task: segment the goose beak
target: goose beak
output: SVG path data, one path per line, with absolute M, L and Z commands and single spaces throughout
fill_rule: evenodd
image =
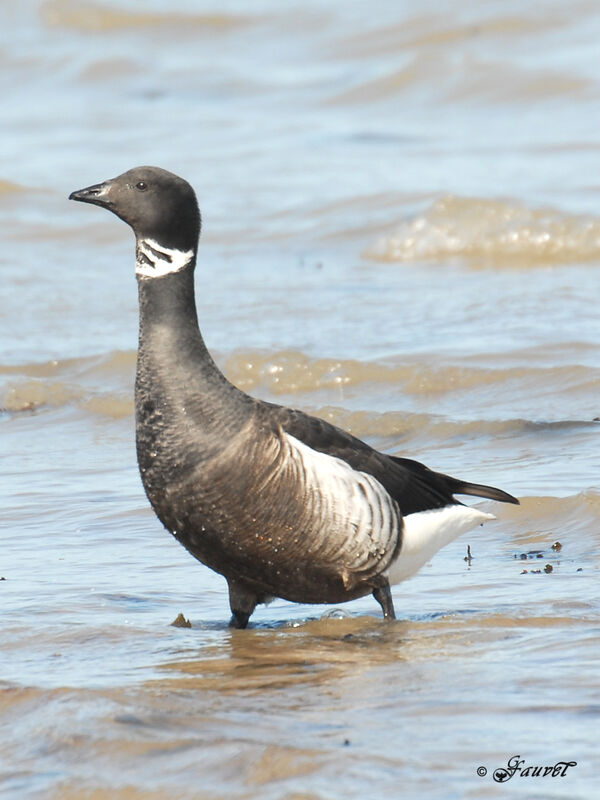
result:
M 111 184 L 107 181 L 102 183 L 90 186 L 73 192 L 69 195 L 69 199 L 82 202 L 93 204 L 104 207 L 110 207 L 111 201 L 109 196 Z

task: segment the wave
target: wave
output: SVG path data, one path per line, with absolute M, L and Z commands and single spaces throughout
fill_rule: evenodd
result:
M 45 382 L 38 380 L 30 380 L 6 387 L 3 392 L 1 402 L 0 411 L 6 414 L 37 411 L 44 408 L 53 408 L 65 406 L 76 406 L 95 414 L 118 418 L 132 415 L 134 410 L 133 399 L 113 393 L 90 392 L 70 384 L 58 382 Z
M 288 350 L 279 352 L 239 351 L 226 358 L 223 367 L 225 373 L 233 383 L 248 392 L 267 391 L 275 396 L 365 385 L 389 385 L 401 390 L 403 394 L 416 396 L 445 394 L 451 392 L 518 382 L 531 384 L 547 382 L 547 376 L 552 373 L 551 383 L 560 385 L 563 392 L 598 379 L 598 370 L 580 364 L 557 366 L 513 366 L 481 367 L 468 364 L 455 364 L 426 362 L 420 357 L 414 361 L 408 358 L 399 364 L 385 361 L 361 361 L 349 359 L 313 358 L 299 351 Z
M 511 437 L 521 433 L 561 430 L 585 429 L 598 424 L 592 420 L 539 421 L 522 418 L 484 420 L 480 419 L 463 420 L 449 419 L 440 415 L 402 411 L 381 412 L 364 410 L 351 410 L 335 405 L 309 406 L 302 404 L 306 411 L 350 432 L 359 437 L 396 437 L 413 439 L 420 437 L 440 442 L 458 438 L 472 438 L 480 436 L 489 436 L 494 438 Z M 82 409 L 92 414 L 118 419 L 130 416 L 134 414 L 133 386 L 128 393 L 90 391 L 81 386 L 55 381 L 28 380 L 6 387 L 0 396 L 0 412 L 10 415 L 35 412 L 63 407 L 72 407 Z
M 383 54 L 397 54 L 400 49 L 406 52 L 423 48 L 428 56 L 430 47 L 447 48 L 452 53 L 457 44 L 472 41 L 474 30 L 472 22 L 466 20 L 450 19 L 445 11 L 409 16 L 400 23 L 389 23 L 342 38 L 333 49 L 333 55 L 347 60 L 351 58 L 362 59 L 381 56 Z M 477 23 L 477 37 L 490 37 L 506 36 L 512 38 L 523 37 L 562 27 L 563 23 L 560 15 L 548 14 L 536 17 L 512 13 L 508 16 L 504 14 L 481 17 Z
M 196 33 L 204 31 L 211 34 L 216 31 L 234 29 L 249 24 L 251 18 L 247 16 L 220 12 L 192 14 L 177 12 L 166 13 L 147 11 L 129 11 L 83 2 L 73 2 L 73 0 L 49 0 L 42 8 L 43 19 L 47 25 L 69 28 L 86 33 L 109 33 L 120 30 L 176 27 L 180 31 L 191 30 Z
M 0 179 L 0 195 L 11 194 L 19 193 L 27 191 L 26 187 L 8 180 Z
M 422 213 L 401 223 L 393 233 L 377 240 L 364 254 L 367 258 L 389 262 L 413 262 L 417 261 L 438 262 L 458 258 L 473 266 L 490 266 L 501 265 L 523 267 L 552 263 L 576 263 L 600 260 L 600 219 L 568 214 L 552 209 L 532 209 L 514 202 L 447 195 L 438 199 Z
M 132 387 L 136 356 L 134 352 L 115 351 L 104 355 L 16 365 L 0 365 L 0 375 L 7 378 L 0 389 L 0 410 L 6 414 L 13 414 L 21 412 L 33 412 L 43 409 L 69 406 L 81 408 L 95 414 L 119 418 L 133 413 Z
M 594 370 L 583 366 L 538 368 L 516 367 L 487 368 L 450 365 L 426 366 L 421 363 L 390 364 L 383 362 L 362 362 L 351 360 L 315 359 L 297 351 L 266 353 L 258 351 L 240 351 L 218 360 L 230 380 L 240 388 L 260 397 L 277 399 L 277 395 L 285 395 L 282 402 L 294 404 L 294 396 L 301 395 L 295 402 L 302 408 L 362 437 L 429 438 L 439 442 L 459 437 L 491 436 L 497 438 L 522 433 L 587 427 L 596 424 L 592 419 L 535 420 L 514 416 L 504 419 L 480 419 L 474 408 L 472 418 L 457 419 L 440 414 L 400 410 L 386 411 L 348 409 L 342 405 L 327 402 L 338 387 L 366 384 L 370 391 L 378 384 L 383 395 L 422 395 L 499 385 L 513 379 L 508 391 L 515 381 L 530 391 L 532 386 L 550 380 L 561 385 L 561 391 L 572 391 L 597 380 Z M 136 354 L 132 351 L 115 351 L 104 355 L 17 365 L 0 365 L 0 411 L 9 416 L 66 407 L 77 408 L 91 414 L 120 419 L 134 414 L 133 389 Z
M 595 558 L 600 538 L 598 534 L 600 517 L 600 494 L 596 488 L 561 497 L 545 495 L 521 497 L 519 507 L 502 506 L 502 519 L 507 522 L 509 527 L 514 523 L 515 529 L 512 538 L 519 548 L 518 557 L 522 551 L 526 553 L 536 545 L 543 543 L 548 547 L 557 540 L 561 546 L 554 551 L 558 559 L 566 560 L 579 557 L 586 552 L 592 552 Z
M 388 20 L 382 25 L 341 36 L 330 45 L 331 57 L 356 64 L 367 63 L 378 68 L 349 70 L 344 85 L 335 84 L 328 103 L 366 106 L 395 99 L 418 89 L 421 105 L 424 97 L 436 104 L 461 102 L 497 105 L 502 104 L 516 105 L 560 97 L 583 97 L 594 88 L 593 81 L 566 60 L 531 59 L 527 61 L 506 57 L 507 49 L 528 40 L 528 46 L 559 28 L 564 33 L 564 20 L 560 14 L 531 15 L 493 13 L 489 7 L 484 14 L 478 14 L 475 27 L 472 19 L 449 19 L 448 13 L 406 14 L 401 22 Z M 474 30 L 480 47 L 473 49 Z M 463 56 L 456 59 L 457 47 Z
M 360 437 L 381 437 L 398 436 L 414 439 L 419 435 L 427 440 L 445 441 L 457 438 L 465 439 L 480 436 L 488 436 L 498 439 L 504 437 L 513 437 L 518 434 L 579 429 L 587 429 L 598 424 L 592 420 L 575 420 L 539 421 L 522 418 L 484 420 L 480 419 L 464 420 L 450 419 L 440 415 L 400 411 L 386 412 L 362 411 L 353 411 L 337 406 L 325 406 L 313 409 L 312 413 Z
M 448 74 L 452 74 L 454 79 L 447 83 L 440 81 L 436 87 L 440 102 L 454 103 L 472 100 L 497 104 L 514 104 L 584 92 L 591 85 L 589 81 L 576 75 L 553 70 L 521 68 L 503 60 L 488 61 L 470 60 L 466 62 L 463 70 L 456 72 L 451 58 L 442 55 L 437 61 L 447 62 Z M 367 106 L 381 102 L 387 102 L 401 94 L 418 87 L 431 87 L 432 61 L 430 53 L 424 52 L 414 55 L 407 65 L 374 78 L 361 81 L 327 99 L 326 105 L 344 105 Z M 435 67 L 436 78 L 443 74 L 443 68 L 438 62 Z

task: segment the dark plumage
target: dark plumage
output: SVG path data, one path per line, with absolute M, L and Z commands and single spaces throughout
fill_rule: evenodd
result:
M 457 502 L 453 494 L 471 494 L 513 504 L 519 501 L 497 488 L 469 483 L 432 471 L 418 462 L 383 454 L 339 428 L 299 411 L 256 400 L 237 389 L 223 376 L 206 349 L 197 322 L 193 278 L 201 219 L 193 190 L 185 180 L 156 167 L 138 167 L 104 183 L 72 193 L 69 198 L 106 207 L 129 224 L 136 234 L 136 268 L 139 290 L 140 326 L 135 396 L 137 453 L 141 476 L 148 497 L 160 521 L 198 559 L 227 578 L 233 626 L 245 627 L 256 605 L 273 596 L 306 603 L 336 603 L 373 593 L 388 619 L 395 616 L 389 585 L 415 572 L 442 545 L 491 516 Z

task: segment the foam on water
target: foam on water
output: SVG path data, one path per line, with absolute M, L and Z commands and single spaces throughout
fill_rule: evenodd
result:
M 519 268 L 586 262 L 597 262 L 600 258 L 600 219 L 571 215 L 552 209 L 530 209 L 518 203 L 482 198 L 467 198 L 448 195 L 438 199 L 420 214 L 401 223 L 393 233 L 378 240 L 365 252 L 368 257 L 391 262 L 426 261 L 441 263 L 460 258 L 471 266 L 507 266 Z

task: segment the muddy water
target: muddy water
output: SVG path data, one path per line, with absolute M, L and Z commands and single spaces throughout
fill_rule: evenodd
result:
M 598 10 L 595 3 L 435 3 L 260 3 L 159 2 L 30 0 L 4 7 L 1 38 L 0 215 L 2 287 L 0 354 L 2 545 L 0 560 L 0 797 L 142 800 L 234 797 L 296 800 L 377 797 L 596 798 L 598 775 L 600 608 L 600 472 L 599 445 L 600 289 Z M 131 233 L 106 213 L 65 202 L 69 192 L 140 163 L 155 163 L 187 176 L 198 190 L 205 225 L 196 281 L 202 332 L 230 379 L 259 397 L 307 409 L 392 452 L 422 459 L 435 468 L 501 486 L 523 498 L 520 508 L 480 504 L 499 518 L 443 550 L 417 577 L 393 590 L 399 621 L 384 627 L 372 598 L 336 609 L 275 603 L 257 611 L 249 631 L 229 632 L 225 582 L 193 561 L 161 528 L 147 507 L 135 466 L 132 395 L 137 319 Z M 491 777 L 516 754 L 534 767 L 576 761 L 563 777 L 512 777 L 507 788 Z M 193 627 L 169 626 L 181 611 Z

